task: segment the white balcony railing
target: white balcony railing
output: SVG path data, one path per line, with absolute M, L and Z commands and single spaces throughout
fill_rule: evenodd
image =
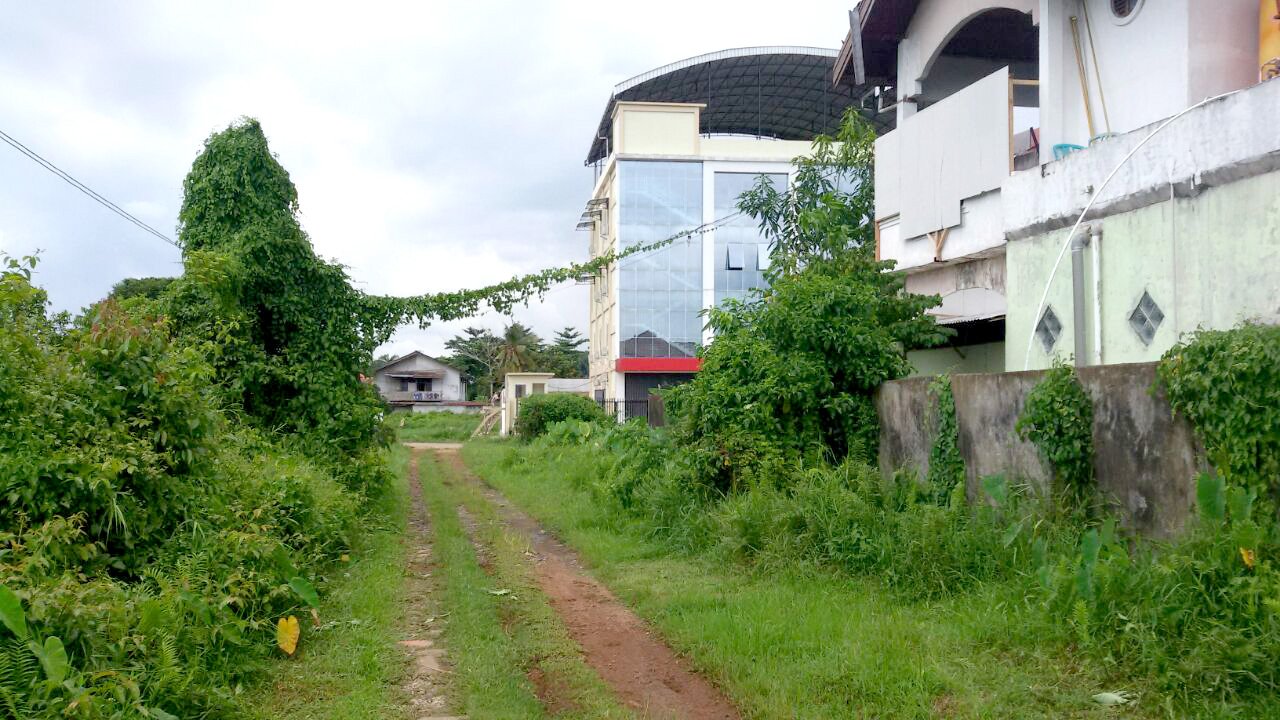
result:
M 387 401 L 392 402 L 441 402 L 443 399 L 442 393 L 438 391 L 389 391 L 384 394 Z

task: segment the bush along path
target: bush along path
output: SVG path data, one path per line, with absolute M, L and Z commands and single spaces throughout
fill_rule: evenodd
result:
M 637 617 L 583 569 L 576 553 L 546 533 L 536 522 L 513 507 L 467 469 L 455 447 L 434 446 L 439 486 L 433 489 L 431 478 L 423 474 L 424 491 L 429 495 L 437 491 L 456 504 L 461 526 L 479 558 L 480 570 L 499 585 L 488 592 L 497 599 L 502 628 L 512 638 L 510 662 L 522 669 L 545 714 L 554 717 L 672 717 L 714 720 L 740 717 L 735 708 L 718 690 L 680 658 Z

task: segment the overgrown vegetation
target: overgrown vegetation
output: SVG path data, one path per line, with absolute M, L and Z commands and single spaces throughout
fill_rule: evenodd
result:
M 904 376 L 910 371 L 903 349 L 939 342 L 944 334 L 923 311 L 938 304 L 938 298 L 903 293 L 904 279 L 890 270 L 893 263 L 875 260 L 873 230 L 867 219 L 874 213 L 871 167 L 873 131 L 851 112 L 837 137 L 816 140 L 812 157 L 797 161 L 794 186 L 781 192 L 764 180 L 742 198 L 740 207 L 760 220 L 761 228 L 771 243 L 770 288 L 746 303 L 730 302 L 711 311 L 708 321 L 717 339 L 701 351 L 702 369 L 692 381 L 667 391 L 667 407 L 674 438 L 688 459 L 689 479 L 712 492 L 727 492 L 784 475 L 783 469 L 830 458 L 838 462 L 849 456 L 869 461 L 875 454 L 879 429 L 870 395 L 882 382 Z
M 1078 503 L 1087 503 L 1094 493 L 1094 453 L 1092 436 L 1093 406 L 1073 367 L 1057 362 L 1028 395 L 1023 411 L 1015 427 L 1019 436 L 1034 443 L 1051 465 L 1057 485 L 1056 490 L 1066 493 Z
M 0 683 L 0 718 L 234 716 L 237 692 L 274 653 L 276 619 L 290 614 L 305 615 L 330 567 L 348 548 L 364 496 L 329 467 L 300 454 L 294 445 L 242 424 L 223 411 L 206 341 L 176 339 L 167 321 L 137 314 L 107 300 L 74 324 L 65 327 L 45 317 L 43 295 L 30 285 L 27 268 L 12 265 L 0 275 L 0 312 L 9 323 L 0 335 L 0 474 L 6 501 L 0 511 Z
M 697 551 L 680 542 L 676 528 L 656 532 L 650 516 L 621 511 L 617 503 L 602 493 L 600 472 L 618 458 L 599 444 L 552 442 L 553 433 L 533 443 L 472 442 L 462 450 L 470 465 L 511 500 L 581 552 L 591 571 L 665 636 L 666 640 L 729 695 L 746 718 L 834 718 L 862 716 L 884 718 L 1013 718 L 1108 717 L 1111 713 L 1090 699 L 1101 690 L 1145 691 L 1146 686 L 1118 676 L 1113 664 L 1076 661 L 1054 637 L 1053 621 L 1038 611 L 1038 597 L 1028 599 L 1023 578 L 958 586 L 931 601 L 888 596 L 869 562 L 870 578 L 851 577 L 847 568 L 823 566 L 784 555 L 785 534 L 764 552 L 780 562 L 731 556 L 731 547 L 714 542 Z M 900 566 L 918 563 L 928 574 L 935 555 L 927 545 L 919 542 Z M 1124 717 L 1157 717 L 1157 710 L 1126 707 Z M 885 539 L 885 558 L 872 561 L 882 567 L 900 553 Z M 596 439 L 609 432 L 591 427 L 587 436 Z
M 1230 484 L 1254 490 L 1274 504 L 1280 500 L 1280 326 L 1246 324 L 1230 331 L 1202 331 L 1168 351 L 1158 367 L 1158 377 L 1172 407 L 1190 420 L 1204 444 L 1214 466 Z
M 950 376 L 943 374 L 930 383 L 929 391 L 936 403 L 936 422 L 933 442 L 929 456 L 926 487 L 934 502 L 940 504 L 947 501 L 957 486 L 961 486 L 961 492 L 966 478 L 964 462 L 959 449 L 957 414 Z
M 393 433 L 382 421 L 383 403 L 359 376 L 372 365 L 372 353 L 401 322 L 464 318 L 487 306 L 504 311 L 566 279 L 597 271 L 616 257 L 526 275 L 485 288 L 409 298 L 370 297 L 352 288 L 341 266 L 318 259 L 298 221 L 297 193 L 256 122 L 247 119 L 211 136 L 186 177 L 180 218 L 184 271 L 178 279 L 128 282 L 80 318 L 47 315 L 45 295 L 30 283 L 35 260 L 0 259 L 0 496 L 0 718 L 237 717 L 245 710 L 239 697 L 271 658 L 305 646 L 328 574 L 350 551 L 353 532 L 366 525 L 391 477 L 383 452 Z M 627 250 L 640 253 L 667 241 Z
M 1175 406 L 1205 428 L 1206 444 L 1224 475 L 1203 478 L 1197 503 L 1203 523 L 1185 537 L 1163 545 L 1122 536 L 1101 509 L 1094 486 L 1091 401 L 1071 367 L 1053 367 L 1029 396 L 1017 432 L 1037 445 L 1054 469 L 1054 488 L 1046 493 L 1021 485 L 1018 478 L 983 477 L 977 503 L 967 503 L 949 381 L 935 382 L 939 430 L 925 483 L 903 473 L 888 479 L 871 466 L 877 433 L 870 394 L 880 383 L 907 373 L 902 350 L 936 341 L 942 334 L 922 313 L 937 300 L 903 295 L 901 281 L 868 256 L 869 177 L 864 168 L 866 138 L 851 124 L 838 151 L 821 141 L 814 164 L 800 163 L 795 188 L 783 194 L 764 184 L 742 201 L 774 243 L 771 287 L 747 303 L 729 304 L 709 314 L 717 339 L 701 353 L 704 367 L 694 381 L 666 392 L 669 430 L 654 430 L 637 423 L 612 428 L 574 421 L 553 427 L 527 451 L 512 452 L 509 463 L 570 454 L 593 467 L 583 483 L 607 514 L 641 524 L 667 552 L 734 560 L 756 571 L 779 573 L 801 567 L 872 579 L 907 601 L 981 593 L 990 585 L 1008 590 L 999 612 L 1016 613 L 1026 634 L 1011 643 L 1044 643 L 1087 657 L 1132 687 L 1147 689 L 1169 714 L 1226 715 L 1269 706 L 1280 688 L 1274 664 L 1280 603 L 1270 559 L 1277 549 L 1273 505 L 1253 510 L 1254 498 L 1273 487 L 1279 402 L 1270 375 L 1278 353 L 1273 330 L 1250 327 L 1227 333 L 1206 333 L 1172 351 L 1161 370 Z M 1125 696 L 1106 695 L 1098 702 L 1125 702 Z M 855 179 L 851 184 L 830 179 L 843 173 Z
M 584 396 L 566 393 L 549 393 L 531 395 L 520 400 L 518 414 L 514 429 L 516 435 L 525 439 L 531 439 L 545 433 L 552 424 L 565 421 L 604 422 L 608 420 L 607 416 L 595 402 Z

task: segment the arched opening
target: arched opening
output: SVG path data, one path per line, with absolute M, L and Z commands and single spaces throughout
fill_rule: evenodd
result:
M 974 15 L 958 28 L 930 63 L 921 82 L 921 92 L 917 99 L 917 109 L 923 109 L 942 100 L 1005 66 L 1009 67 L 1010 77 L 1016 81 L 1013 89 L 1013 120 L 1015 167 L 1019 169 L 1036 165 L 1039 151 L 1039 94 L 1037 84 L 1039 77 L 1039 32 L 1030 14 L 1007 8 L 993 8 Z

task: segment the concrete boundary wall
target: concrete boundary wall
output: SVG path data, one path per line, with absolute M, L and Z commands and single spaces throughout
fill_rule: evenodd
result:
M 1182 417 L 1175 417 L 1162 393 L 1154 392 L 1155 363 L 1144 363 L 1080 368 L 1081 382 L 1094 404 L 1095 472 L 1102 497 L 1130 530 L 1162 539 L 1178 534 L 1193 512 L 1195 476 L 1208 467 L 1190 426 Z M 958 445 L 966 467 L 968 497 L 978 498 L 981 478 L 997 474 L 1043 491 L 1050 486 L 1053 472 L 1036 446 L 1018 438 L 1014 428 L 1031 390 L 1041 381 L 1045 371 L 954 375 L 951 381 L 957 409 Z M 937 430 L 936 403 L 927 390 L 932 378 L 912 378 L 884 384 L 875 397 L 880 420 L 880 466 L 886 476 L 901 468 L 914 468 L 923 478 Z

